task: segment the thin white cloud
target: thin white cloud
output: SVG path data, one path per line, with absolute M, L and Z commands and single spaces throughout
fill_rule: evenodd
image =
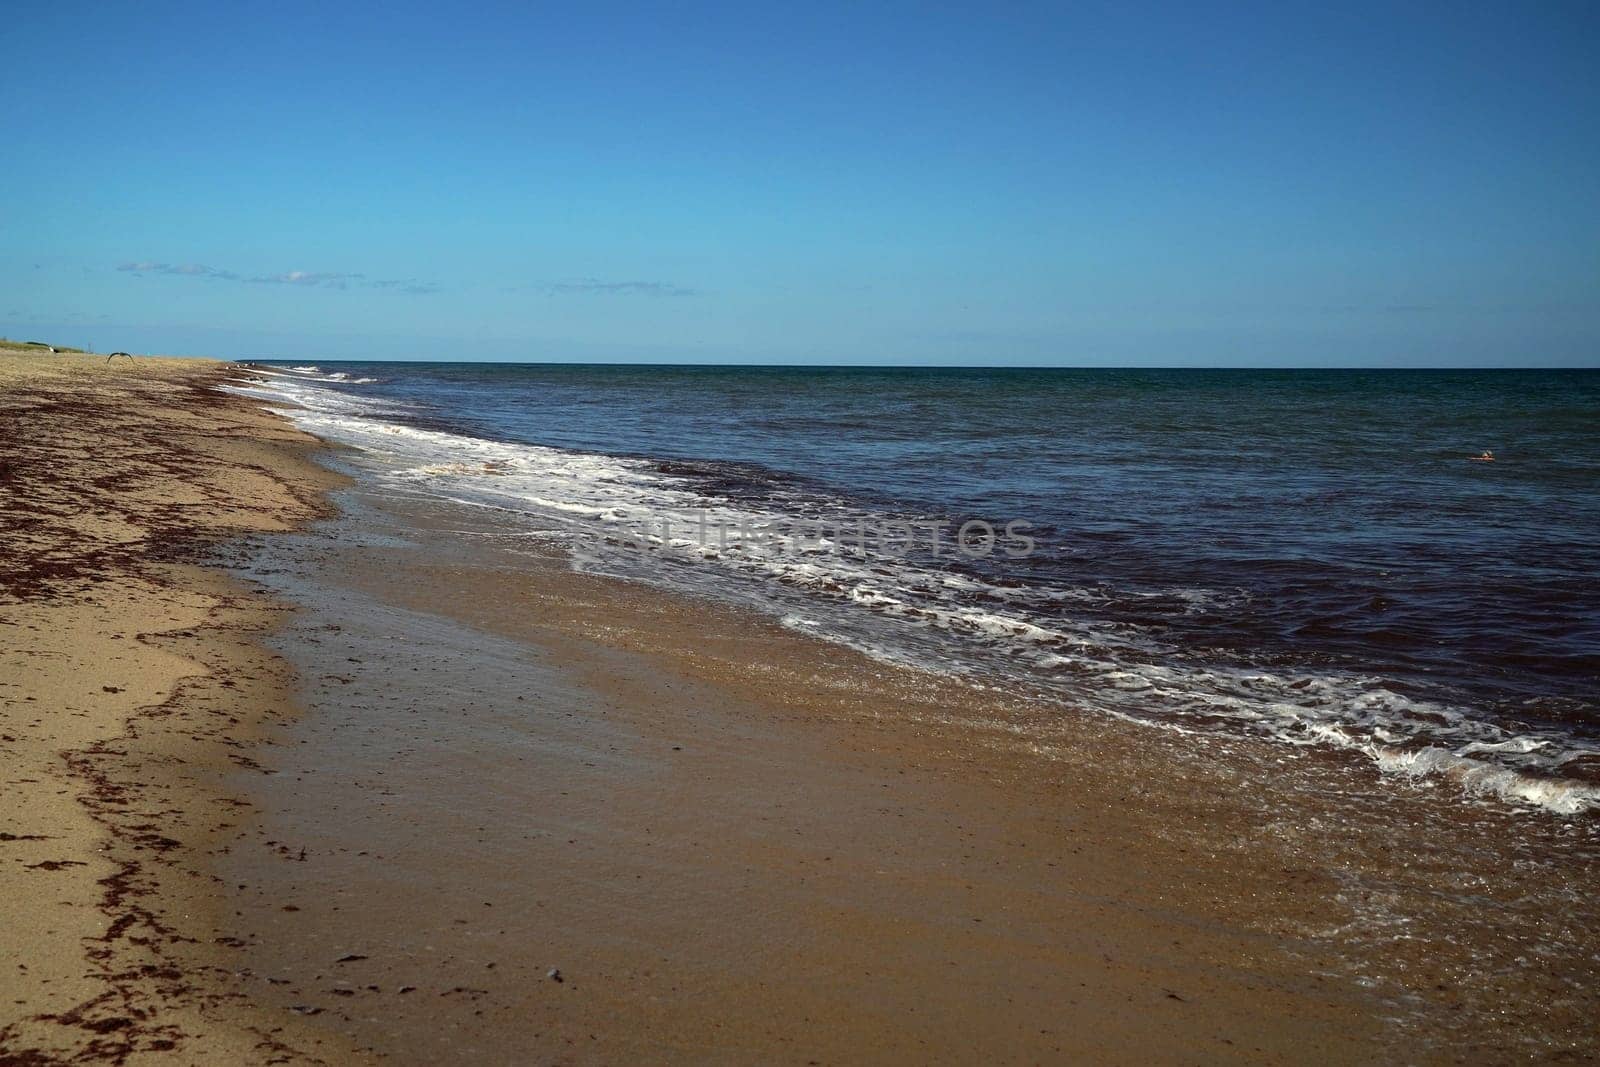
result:
M 253 284 L 278 285 L 344 290 L 354 287 L 388 289 L 415 295 L 431 294 L 441 289 L 436 284 L 412 278 L 369 280 L 364 273 L 296 270 L 278 273 L 247 275 L 197 264 L 175 264 L 146 260 L 125 262 L 116 266 L 118 271 L 140 275 L 162 275 L 220 280 Z
M 591 294 L 624 296 L 633 295 L 664 297 L 697 296 L 696 290 L 658 281 L 630 281 L 610 282 L 591 278 L 572 282 L 553 283 L 545 287 L 545 291 L 555 295 Z
M 118 271 L 140 274 L 161 274 L 194 277 L 203 277 L 234 281 L 240 280 L 240 276 L 235 273 L 198 264 L 172 264 L 151 261 L 124 262 L 117 267 Z
M 253 276 L 245 280 L 258 284 L 278 284 L 311 287 L 323 287 L 337 289 L 347 289 L 351 283 L 359 283 L 365 276 L 358 273 L 326 272 L 293 270 L 285 273 Z
M 126 261 L 116 266 L 118 271 L 139 275 L 165 275 L 257 284 L 345 290 L 354 287 L 388 290 L 413 295 L 428 295 L 442 290 L 436 283 L 414 278 L 369 278 L 365 273 L 303 270 L 248 275 L 199 264 L 175 264 L 159 261 Z M 530 286 L 503 287 L 501 291 L 509 293 L 529 289 L 549 295 L 578 295 L 662 297 L 689 297 L 701 295 L 699 290 L 662 281 L 632 280 L 610 281 L 592 277 Z
M 425 282 L 413 279 L 378 279 L 367 283 L 374 288 L 393 289 L 412 294 L 426 294 L 438 292 L 440 287 L 433 283 Z

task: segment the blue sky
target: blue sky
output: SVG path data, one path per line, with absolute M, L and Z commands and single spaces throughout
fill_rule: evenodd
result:
M 11 12 L 0 79 L 7 147 L 0 185 L 0 333 L 112 348 L 245 357 L 1096 365 L 1600 365 L 1600 6 L 1584 3 L 1467 4 L 693 5 L 53 5 Z

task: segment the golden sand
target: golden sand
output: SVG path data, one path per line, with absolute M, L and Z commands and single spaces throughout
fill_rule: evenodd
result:
M 283 673 L 249 637 L 272 623 L 278 610 L 218 574 L 180 561 L 211 537 L 285 528 L 316 515 L 330 475 L 304 458 L 313 443 L 278 419 L 212 391 L 222 366 L 208 361 L 56 355 L 0 349 L 0 626 L 0 900 L 0 1061 L 166 1061 L 177 1051 L 189 1062 L 261 1062 L 293 1040 L 280 1019 L 259 1017 L 215 971 L 210 951 L 220 932 L 196 904 L 213 890 L 206 855 L 235 809 L 213 790 L 216 772 L 248 757 L 247 743 L 263 721 L 284 712 Z M 325 1039 L 309 1034 L 296 1048 L 309 1052 Z

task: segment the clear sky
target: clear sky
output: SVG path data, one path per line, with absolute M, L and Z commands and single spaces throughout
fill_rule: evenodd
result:
M 28 4 L 7 13 L 0 83 L 5 149 L 0 181 L 0 333 L 115 349 L 261 357 L 1098 365 L 1600 365 L 1600 3 L 1529 2 L 1498 4 L 662 4 L 658 5 Z

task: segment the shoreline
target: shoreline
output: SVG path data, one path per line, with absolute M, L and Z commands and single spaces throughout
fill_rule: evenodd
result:
M 948 1058 L 970 1058 L 1008 1033 L 1007 1056 L 1181 1057 L 1216 1039 L 1208 1054 L 1263 1059 L 1317 1046 L 1323 1060 L 1362 1059 L 1401 1039 L 1416 1059 L 1583 1050 L 1595 967 L 1583 959 L 1594 906 L 1578 896 L 1552 930 L 1514 900 L 1540 891 L 1513 834 L 1569 851 L 1561 874 L 1580 889 L 1594 853 L 1523 815 L 1475 810 L 1415 790 L 1378 825 L 1350 825 L 1384 788 L 1346 765 L 1243 742 L 1209 741 L 1206 767 L 1163 732 L 1087 716 L 1048 719 L 949 682 L 896 670 L 727 608 L 568 571 L 559 553 L 530 549 L 485 518 L 346 495 L 346 517 L 330 519 L 319 498 L 344 482 L 314 462 L 319 444 L 253 404 L 210 387 L 238 369 L 195 361 L 141 362 L 30 385 L 41 411 L 75 396 L 74 419 L 149 420 L 132 461 L 193 434 L 188 461 L 137 487 L 138 470 L 54 422 L 32 447 L 67 500 L 84 483 L 140 513 L 90 547 L 44 561 L 46 584 L 20 577 L 24 627 L 75 625 L 105 649 L 138 647 L 140 685 L 102 682 L 82 658 L 28 689 L 85 716 L 81 730 L 23 739 L 39 778 L 18 813 L 58 819 L 60 833 L 2 825 L 11 896 L 47 874 L 74 904 L 29 903 L 60 932 L 7 953 L 56 968 L 7 976 L 3 1002 L 30 1000 L 0 1016 L 0 1050 L 159 1051 L 158 1041 L 254 1063 L 266 1047 L 292 1059 L 357 1060 L 385 1034 L 491 1018 L 490 1058 L 538 1052 L 583 1060 L 638 1051 L 658 1027 L 678 1027 L 677 1056 L 801 1058 L 789 1009 L 813 1010 L 821 1058 L 912 1057 L 917 1038 L 936 1033 Z M 304 884 L 353 888 L 376 902 L 391 878 L 350 856 L 379 850 L 431 878 L 441 901 L 495 884 L 495 915 L 549 921 L 568 960 L 586 951 L 605 966 L 567 965 L 560 1001 L 543 1000 L 551 946 L 497 944 L 492 975 L 454 983 L 477 994 L 402 1000 L 403 974 L 456 974 L 406 938 L 429 918 L 429 899 L 395 891 L 366 924 L 301 902 Z M 719 900 L 753 932 L 715 951 L 697 948 L 668 969 L 695 993 L 623 973 L 630 955 L 608 944 L 619 921 L 640 951 L 716 943 L 698 915 Z M 475 773 L 438 782 L 412 765 L 382 709 L 410 697 L 431 758 Z M 426 829 L 454 826 L 461 809 L 492 811 L 508 796 L 529 802 L 444 845 L 418 846 L 396 828 L 394 805 Z M 341 742 L 372 727 L 411 776 L 396 800 L 374 801 L 390 772 Z M 444 713 L 450 688 L 407 678 L 407 666 L 467 674 L 488 696 Z M 59 553 L 86 524 L 84 501 L 43 523 L 38 551 Z M 418 622 L 460 641 L 453 656 L 381 644 Z M 344 966 L 299 953 L 335 935 L 383 946 Z M 490 728 L 555 783 L 547 788 L 479 744 Z M 275 530 L 260 548 L 222 548 L 249 584 L 216 571 L 219 538 Z M 561 708 L 562 733 L 549 717 L 494 718 L 521 695 Z M 275 583 L 305 548 L 320 592 Z M 581 849 L 540 831 L 544 819 L 581 826 L 599 844 Z M 301 792 L 365 818 L 347 839 Z M 557 1044 L 596 1019 L 612 1027 L 585 1050 Z M 674 890 L 646 898 L 614 888 L 624 872 Z M 37 718 L 6 689 L 6 736 Z M 629 910 L 621 918 L 583 906 L 572 886 Z M 1513 966 L 1528 949 L 1545 949 L 1550 977 Z M 776 990 L 740 1008 L 738 974 Z M 211 464 L 207 493 L 189 490 L 196 456 Z M 478 657 L 507 671 L 493 684 L 470 676 Z M 204 541 L 206 569 L 169 561 Z M 636 868 L 646 847 L 673 855 L 673 865 Z M 297 860 L 288 830 L 324 839 Z M 530 1009 L 546 1021 L 538 1039 L 515 1027 Z M 762 954 L 784 936 L 796 940 L 792 961 Z M 340 537 L 289 532 L 322 518 Z M 917 960 L 922 943 L 941 945 L 952 958 Z M 92 979 L 71 975 L 91 942 Z M 896 1010 L 865 1013 L 856 1001 L 878 997 Z M 522 876 L 497 883 L 491 858 Z M 1496 1014 L 1509 998 L 1527 1018 Z
M 1032 488 L 979 489 L 964 441 L 983 431 L 976 409 L 951 408 L 963 431 L 925 446 L 901 471 L 858 434 L 872 406 L 821 377 L 766 391 L 762 372 L 728 371 L 708 379 L 665 370 L 586 372 L 366 363 L 335 371 L 309 365 L 256 369 L 266 380 L 229 388 L 284 405 L 296 424 L 369 457 L 373 474 L 400 495 L 413 492 L 522 513 L 530 525 L 568 530 L 577 568 L 632 577 L 691 596 L 757 603 L 768 613 L 878 658 L 1009 690 L 1021 702 L 1049 699 L 1065 714 L 1083 710 L 1188 729 L 1354 752 L 1396 777 L 1420 778 L 1569 817 L 1599 809 L 1591 737 L 1571 675 L 1583 660 L 1577 592 L 1544 605 L 1545 642 L 1529 587 L 1496 573 L 1470 534 L 1442 530 L 1440 551 L 1473 575 L 1455 602 L 1439 555 L 1405 561 L 1406 530 L 1349 528 L 1369 508 L 1403 513 L 1402 498 L 1435 492 L 1449 514 L 1480 492 L 1493 500 L 1530 489 L 1531 469 L 1497 468 L 1510 478 L 1486 485 L 1459 456 L 1438 452 L 1373 473 L 1334 460 L 1287 472 L 1299 449 L 1257 425 L 1262 448 L 1289 450 L 1256 474 L 1207 461 L 1195 426 L 1174 426 L 1184 459 L 1167 469 L 1148 440 L 1127 456 L 1165 505 L 1121 503 L 1100 475 L 1104 441 L 1051 475 L 1047 432 L 1036 413 L 1008 431 L 998 465 Z M 997 549 L 980 558 L 932 548 L 939 515 L 967 514 L 939 483 L 937 455 L 946 450 L 955 483 L 969 487 L 996 521 L 1021 507 L 1050 531 L 1036 560 Z M 1116 424 L 1116 403 L 1082 400 L 1043 372 L 1037 386 L 1069 422 L 1095 414 Z M 828 457 L 801 452 L 808 394 L 845 435 Z M 1330 383 L 1317 377 L 1263 386 L 1273 403 L 1301 416 Z M 1350 540 L 1326 565 L 1297 560 L 1293 540 L 1318 537 Z M 723 403 L 749 407 L 750 425 L 695 439 Z M 1216 507 L 1233 479 L 1264 497 L 1250 506 Z M 920 395 L 911 384 L 878 380 L 891 410 Z M 1066 511 L 1038 490 L 1059 475 L 1062 496 L 1087 495 Z M 1574 528 L 1569 514 L 1548 533 L 1518 527 L 1530 546 Z M 684 412 L 654 411 L 651 388 L 680 399 Z M 1067 533 L 1085 504 L 1107 524 Z M 1539 568 L 1507 558 L 1503 567 L 1537 584 Z M 1224 538 L 1214 569 L 1204 563 L 1207 536 Z M 923 530 L 922 549 L 895 539 L 895 528 Z M 1160 513 L 1183 514 L 1188 493 L 1198 514 L 1167 525 Z M 1216 416 L 1213 392 L 1192 402 Z M 1263 543 L 1246 552 L 1254 523 Z M 1331 479 L 1345 494 L 1319 495 Z M 1407 399 L 1408 425 L 1422 398 Z M 980 397 L 995 384 L 974 378 Z M 1140 525 L 1148 536 L 1122 543 Z

